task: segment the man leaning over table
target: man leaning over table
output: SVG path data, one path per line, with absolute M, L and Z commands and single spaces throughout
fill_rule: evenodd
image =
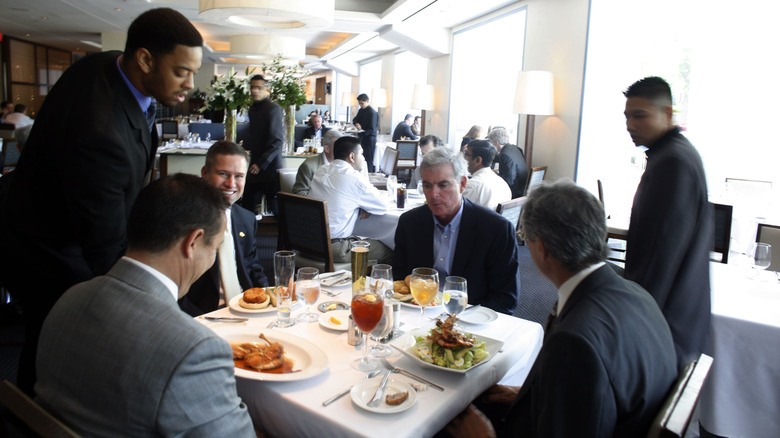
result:
M 325 165 L 332 163 L 334 160 L 333 148 L 335 141 L 339 139 L 343 135 L 338 131 L 334 129 L 326 132 L 322 138 L 323 153 L 305 159 L 298 169 L 295 183 L 293 187 L 293 193 L 303 196 L 307 196 L 310 190 L 311 180 L 316 170 Z
M 629 438 L 646 436 L 651 422 L 659 411 L 667 392 L 677 378 L 676 357 L 671 332 L 653 297 L 638 285 L 622 278 L 605 264 L 607 235 L 603 207 L 593 195 L 569 181 L 539 185 L 527 199 L 523 211 L 525 238 L 532 258 L 540 273 L 558 287 L 558 300 L 546 328 L 543 346 L 522 387 L 493 386 L 444 429 L 455 437 L 495 435 L 493 425 L 500 436 L 523 437 Z M 482 416 L 478 408 L 482 408 L 493 424 Z
M 268 280 L 258 259 L 256 239 L 257 222 L 254 214 L 236 203 L 243 193 L 249 158 L 247 152 L 235 143 L 222 140 L 212 145 L 206 156 L 206 162 L 201 171 L 202 178 L 219 189 L 230 206 L 226 209 L 227 221 L 227 228 L 224 240 L 218 251 L 219 256 L 212 266 L 191 286 L 188 294 L 179 300 L 179 307 L 192 316 L 197 316 L 214 310 L 227 304 L 231 298 L 250 288 L 268 286 Z
M 55 302 L 70 286 L 103 274 L 124 254 L 127 217 L 131 206 L 153 167 L 157 144 L 157 132 L 154 128 L 155 102 L 171 107 L 183 102 L 201 65 L 203 39 L 193 25 L 179 12 L 165 7 L 144 12 L 128 28 L 125 52 L 111 51 L 90 55 L 76 62 L 65 71 L 45 98 L 3 198 L 0 210 L 0 245 L 6 250 L 0 263 L 4 285 L 20 300 L 26 320 L 25 345 L 20 359 L 18 381 L 21 390 L 33 392 L 36 344 L 43 319 Z
M 330 164 L 320 167 L 315 173 L 311 182 L 311 188 L 308 197 L 327 201 L 328 217 L 334 262 L 341 263 L 350 262 L 350 250 L 351 242 L 357 240 L 365 240 L 370 243 L 369 260 L 376 260 L 380 263 L 389 263 L 392 257 L 392 251 L 380 241 L 375 239 L 360 239 L 352 234 L 357 221 L 365 219 L 372 214 L 385 214 L 387 210 L 386 196 L 374 187 L 360 171 L 364 164 L 363 151 L 359 140 L 345 135 L 334 142 L 334 161 Z
M 496 210 L 498 203 L 512 200 L 512 193 L 508 184 L 492 170 L 492 164 L 497 151 L 488 140 L 472 140 L 468 144 L 464 153 L 472 178 L 468 180 L 463 196 L 468 199 L 491 210 Z
M 183 173 L 157 180 L 141 191 L 127 221 L 128 251 L 107 274 L 77 285 L 68 290 L 56 304 L 45 321 L 41 333 L 37 361 L 38 382 L 35 388 L 41 404 L 78 433 L 87 436 L 140 436 L 249 437 L 256 436 L 246 408 L 237 394 L 231 346 L 212 331 L 179 310 L 175 300 L 186 294 L 191 284 L 212 265 L 226 227 L 225 209 L 229 206 L 221 192 L 203 179 Z
M 519 255 L 514 228 L 510 222 L 496 213 L 465 199 L 462 195 L 467 183 L 466 162 L 460 153 L 447 147 L 434 148 L 422 158 L 421 177 L 427 204 L 406 212 L 400 217 L 395 236 L 395 247 L 392 264 L 395 280 L 404 279 L 416 267 L 431 267 L 439 271 L 441 285 L 448 274 L 467 278 L 470 304 L 480 304 L 502 313 L 512 314 L 516 307 L 520 285 L 518 266 Z

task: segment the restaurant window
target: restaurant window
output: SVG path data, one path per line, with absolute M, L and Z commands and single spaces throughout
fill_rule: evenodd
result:
M 484 137 L 488 127 L 502 126 L 508 130 L 511 139 L 516 137 L 517 115 L 512 113 L 518 72 L 522 70 L 523 62 L 526 16 L 526 8 L 520 8 L 455 32 L 453 36 L 450 100 L 449 144 L 456 147 L 460 146 L 461 139 L 473 125 L 481 125 Z
M 27 105 L 27 114 L 32 117 L 36 115 L 45 97 L 64 72 L 71 64 L 71 52 L 14 39 L 9 37 L 8 52 L 8 58 L 10 62 L 10 98 L 15 104 L 20 103 Z
M 394 129 L 397 124 L 404 120 L 405 114 L 410 113 L 416 116 L 420 115 L 420 110 L 411 108 L 412 98 L 415 84 L 426 84 L 428 73 L 428 59 L 408 51 L 403 51 L 395 54 L 394 64 L 392 106 L 392 128 Z
M 363 93 L 367 94 L 370 98 L 372 90 L 381 87 L 381 77 L 382 63 L 381 59 L 377 59 L 360 65 L 359 74 L 359 89 L 354 92 L 358 95 Z
M 780 32 L 769 4 L 760 0 L 747 0 L 732 8 L 706 8 L 706 14 L 696 0 L 661 0 L 648 9 L 647 4 L 617 0 L 592 0 L 591 5 L 576 180 L 579 184 L 595 193 L 598 179 L 603 181 L 607 214 L 627 222 L 637 185 L 644 168 L 644 153 L 634 146 L 626 130 L 624 112 L 625 100 L 622 91 L 638 79 L 651 75 L 663 77 L 672 86 L 675 122 L 679 125 L 702 157 L 711 201 L 733 205 L 739 201 L 727 192 L 726 178 L 771 181 L 775 190 L 780 182 L 777 170 L 780 154 L 777 137 L 772 131 L 777 122 L 776 104 L 780 99 L 780 91 L 776 86 L 775 57 L 766 51 L 766 41 L 780 41 Z M 746 216 L 772 216 L 777 208 L 776 195 L 755 204 Z M 735 204 L 735 220 L 743 214 Z
M 354 117 L 354 109 L 357 104 L 355 100 L 345 102 L 341 100 L 342 93 L 348 92 L 352 92 L 352 83 L 353 77 L 342 73 L 336 72 L 336 86 L 333 92 L 334 100 L 335 103 L 331 111 L 331 112 L 337 120 L 347 122 L 346 115 L 347 106 L 351 106 L 350 113 L 350 118 Z

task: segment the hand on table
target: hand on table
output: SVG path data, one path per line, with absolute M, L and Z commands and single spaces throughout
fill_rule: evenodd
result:
M 260 167 L 256 164 L 252 164 L 249 168 L 249 172 L 252 174 L 258 174 L 260 170 Z
M 460 438 L 482 438 L 495 437 L 496 433 L 490 420 L 472 404 L 463 411 L 446 425 L 442 431 L 449 437 Z
M 368 212 L 362 209 L 359 209 L 359 219 L 361 220 L 366 219 L 372 215 Z
M 506 405 L 507 407 L 514 402 L 520 389 L 520 386 L 493 385 L 481 394 L 478 398 L 480 403 L 496 405 Z
M 359 123 L 355 123 L 354 125 L 356 129 L 357 130 L 361 130 L 362 128 L 360 124 Z

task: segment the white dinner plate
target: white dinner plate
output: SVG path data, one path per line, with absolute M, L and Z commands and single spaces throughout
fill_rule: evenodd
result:
M 354 403 L 361 408 L 373 412 L 383 414 L 389 414 L 402 412 L 410 408 L 416 403 L 417 399 L 416 392 L 412 386 L 407 383 L 395 380 L 391 377 L 388 381 L 386 388 L 385 395 L 381 403 L 375 407 L 368 406 L 368 402 L 370 402 L 374 395 L 384 376 L 380 375 L 371 379 L 363 381 L 353 386 L 350 392 L 351 397 Z M 386 402 L 386 396 L 393 393 L 408 391 L 410 396 L 402 403 L 398 405 L 388 405 Z
M 351 314 L 351 310 L 336 310 L 321 314 L 319 318 L 319 324 L 323 327 L 331 330 L 342 331 L 347 331 L 349 324 L 348 316 Z M 341 324 L 336 324 L 329 318 L 333 317 L 341 321 Z
M 285 357 L 292 360 L 294 372 L 285 374 L 266 373 L 257 371 L 252 371 L 240 368 L 235 368 L 235 376 L 246 379 L 265 381 L 294 381 L 306 379 L 316 376 L 328 368 L 328 360 L 326 354 L 315 344 L 305 339 L 279 330 L 265 329 L 255 332 L 245 326 L 231 326 L 224 325 L 210 328 L 229 343 L 264 342 L 258 337 L 261 332 L 272 342 L 278 342 L 283 345 Z
M 458 322 L 462 322 L 475 325 L 484 324 L 494 321 L 498 318 L 498 314 L 490 308 L 481 307 L 470 311 L 467 308 L 462 314 L 457 317 Z
M 463 374 L 478 367 L 491 360 L 503 346 L 505 342 L 480 335 L 474 335 L 477 339 L 486 342 L 485 348 L 488 353 L 488 357 L 481 362 L 465 370 L 454 369 L 440 366 L 423 361 L 414 353 L 413 348 L 416 343 L 413 333 L 408 333 L 391 341 L 390 345 L 398 350 L 403 354 L 424 367 L 456 373 Z
M 438 292 L 433 304 L 425 307 L 426 312 L 431 309 L 437 309 L 442 310 L 442 294 Z M 419 305 L 410 301 L 408 302 L 401 302 L 401 306 L 414 309 L 420 309 Z
M 276 312 L 277 308 L 273 306 L 269 303 L 268 307 L 261 309 L 250 309 L 239 306 L 239 299 L 244 295 L 241 294 L 234 297 L 229 301 L 228 305 L 230 309 L 240 313 L 259 314 Z M 292 302 L 292 307 L 299 303 L 297 300 Z

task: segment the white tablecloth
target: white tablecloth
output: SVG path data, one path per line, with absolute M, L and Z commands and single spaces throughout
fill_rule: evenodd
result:
M 542 345 L 543 329 L 539 324 L 499 313 L 498 320 L 485 325 L 467 326 L 470 332 L 504 341 L 503 350 L 489 361 L 464 375 L 425 368 L 396 352 L 388 359 L 393 363 L 446 388 L 443 392 L 430 388 L 418 393 L 417 404 L 408 410 L 395 414 L 379 414 L 366 411 L 353 404 L 349 394 L 326 408 L 321 405 L 323 401 L 360 380 L 364 374 L 350 367 L 349 362 L 361 356 L 361 347 L 348 346 L 346 332 L 335 332 L 321 328 L 318 323 L 299 323 L 283 331 L 305 338 L 320 347 L 328 357 L 328 369 L 316 377 L 296 382 L 262 382 L 237 378 L 238 393 L 247 405 L 253 420 L 272 436 L 313 437 L 333 436 L 346 437 L 368 436 L 375 437 L 421 437 L 432 436 L 460 412 L 480 393 L 497 382 L 514 385 L 522 385 Z M 274 313 L 250 315 L 250 320 L 246 325 L 249 332 L 259 332 L 277 317 Z M 400 330 L 409 330 L 419 326 L 420 310 L 403 308 L 401 319 L 404 323 Z M 345 291 L 335 299 L 321 294 L 319 302 L 334 299 L 346 302 L 352 297 L 348 286 L 337 290 Z M 216 316 L 247 316 L 225 308 L 211 313 Z M 391 378 L 411 383 L 416 381 L 394 373 Z M 302 312 L 303 306 L 296 306 L 293 311 L 293 318 Z M 429 309 L 426 313 L 434 317 L 442 309 Z M 211 327 L 225 324 L 198 320 Z
M 387 205 L 389 206 L 386 214 L 382 215 L 372 215 L 365 219 L 358 220 L 353 231 L 353 235 L 357 236 L 373 238 L 379 240 L 391 249 L 394 249 L 394 238 L 399 218 L 404 212 L 423 204 L 425 200 L 423 196 L 417 194 L 416 189 L 410 189 L 404 209 L 396 208 L 395 197 L 388 194 L 388 200 L 393 201 Z
M 701 394 L 700 405 L 700 420 L 705 429 L 720 436 L 761 438 L 777 437 L 780 433 L 780 285 L 772 272 L 761 272 L 767 282 L 748 278 L 749 267 L 738 264 L 711 263 L 712 302 L 712 318 L 708 353 L 714 357 L 713 366 Z

